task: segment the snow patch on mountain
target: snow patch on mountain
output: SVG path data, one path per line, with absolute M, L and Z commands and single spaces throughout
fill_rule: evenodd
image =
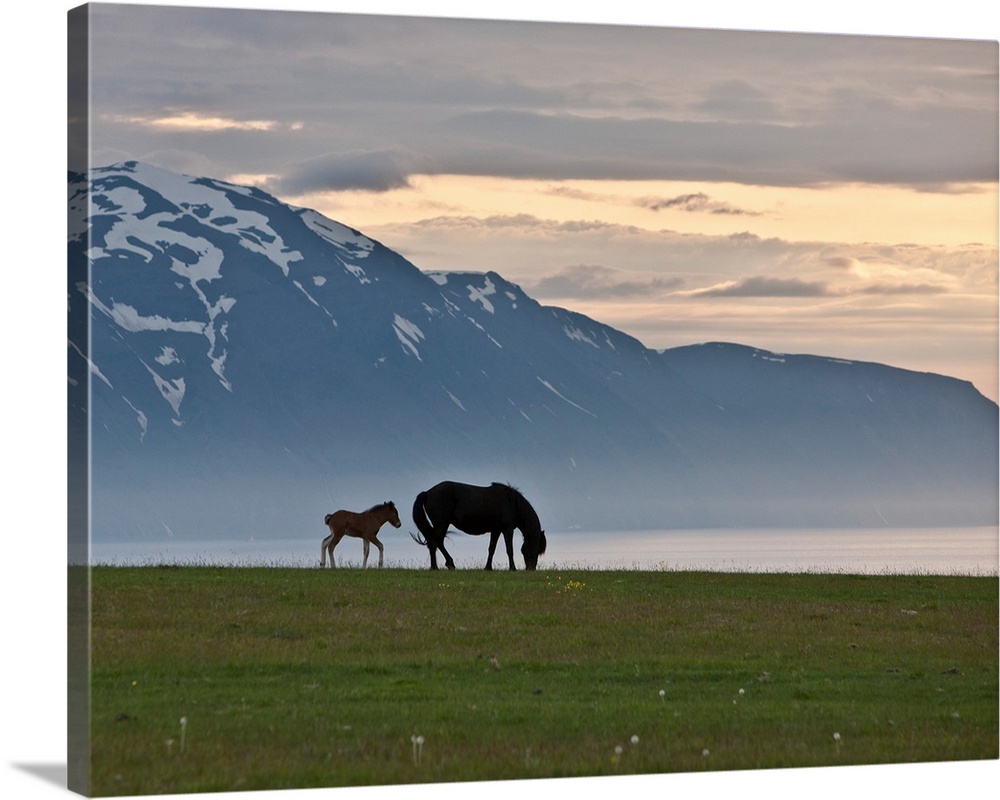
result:
M 69 346 L 81 357 L 83 358 L 87 365 L 89 371 L 97 377 L 106 385 L 111 389 L 115 389 L 110 381 L 93 362 L 88 356 L 84 354 L 74 342 L 69 342 Z
M 484 310 L 491 314 L 495 313 L 494 305 L 486 298 L 496 294 L 496 288 L 489 275 L 485 275 L 485 285 L 481 288 L 469 283 L 467 287 L 469 294 L 469 299 L 480 304 Z
M 563 327 L 563 329 L 569 339 L 576 341 L 580 341 L 590 345 L 596 349 L 600 349 L 600 346 L 590 337 L 580 329 L 574 326 L 567 325 Z
M 167 346 L 162 346 L 160 355 L 153 360 L 162 365 L 165 366 L 181 362 L 174 348 Z
M 483 333 L 489 340 L 489 341 L 499 349 L 502 349 L 502 344 L 494 338 L 482 324 L 472 316 L 466 315 L 466 319 L 475 327 Z M 491 310 L 490 313 L 494 313 Z
M 307 289 L 298 280 L 293 280 L 292 283 L 307 299 L 310 303 L 321 310 L 331 321 L 335 328 L 338 324 L 337 321 L 328 309 L 307 291 Z M 317 286 L 321 286 L 323 284 L 317 284 Z
M 396 313 L 394 317 L 393 327 L 397 337 L 406 350 L 416 357 L 419 361 L 421 359 L 416 343 L 425 339 L 424 334 L 418 326 Z
M 592 417 L 597 418 L 597 415 L 585 408 L 569 399 L 562 394 L 549 382 L 539 376 L 536 376 L 538 381 L 547 389 L 566 403 Z
M 455 395 L 442 385 L 442 388 L 446 393 L 454 404 L 460 409 L 464 412 L 466 409 L 460 400 Z
M 148 365 L 144 363 L 144 365 L 152 377 L 157 388 L 172 409 L 175 417 L 180 417 L 180 405 L 184 398 L 185 390 L 185 381 L 183 377 L 178 378 L 171 380 L 165 379 Z
M 139 441 L 141 443 L 144 439 L 148 429 L 148 419 L 147 415 L 133 404 L 130 401 L 127 397 L 123 396 L 122 399 L 131 409 L 135 413 L 137 423 L 140 429 Z
M 331 220 L 310 209 L 298 209 L 298 214 L 306 225 L 315 233 L 328 242 L 346 251 L 355 259 L 363 259 L 369 256 L 375 246 L 374 242 L 353 229 Z
M 131 162 L 117 169 L 133 174 L 138 182 L 155 187 L 158 195 L 200 222 L 237 237 L 243 247 L 264 256 L 288 275 L 290 264 L 302 260 L 301 253 L 285 246 L 282 237 L 271 228 L 269 219 L 265 215 L 236 207 L 215 182 L 172 173 L 144 164 Z M 127 217 L 124 224 L 118 223 L 105 237 L 105 250 L 126 249 L 134 250 L 134 242 L 140 241 L 148 247 L 154 244 L 164 253 L 172 247 L 181 247 L 197 257 L 190 263 L 176 259 L 174 269 L 192 281 L 217 279 L 222 258 L 221 252 L 206 240 L 188 236 L 171 225 L 176 221 L 177 213 L 151 210 L 144 195 L 132 186 L 123 184 L 94 193 L 93 201 L 107 211 L 113 210 Z M 221 184 L 226 190 L 247 194 L 249 190 L 229 184 Z
M 93 306 L 107 316 L 120 327 L 129 332 L 150 331 L 172 331 L 186 333 L 204 334 L 206 327 L 204 323 L 186 320 L 177 321 L 157 315 L 142 315 L 135 308 L 128 304 L 112 301 L 112 306 L 108 308 L 89 288 L 86 284 L 80 283 L 77 288 L 89 299 Z
M 370 284 L 372 281 L 366 274 L 363 268 L 358 265 L 346 262 L 342 262 L 345 269 L 349 272 L 362 284 Z

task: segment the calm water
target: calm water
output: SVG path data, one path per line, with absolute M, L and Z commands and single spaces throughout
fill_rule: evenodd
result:
M 547 553 L 540 559 L 539 569 L 612 569 L 803 572 L 997 575 L 1000 556 L 997 527 L 939 529 L 697 530 L 602 532 L 549 532 Z M 190 541 L 171 539 L 133 543 L 92 543 L 91 563 L 123 565 L 176 564 L 317 567 L 321 535 L 312 540 Z M 382 530 L 386 567 L 422 568 L 429 565 L 428 553 L 403 531 Z M 484 566 L 488 539 L 453 533 L 445 541 L 459 568 L 475 569 Z M 338 566 L 361 567 L 362 542 L 345 538 L 336 549 Z M 520 533 L 515 533 L 515 564 L 522 569 Z M 501 541 L 493 566 L 507 569 Z M 372 547 L 368 568 L 377 565 L 378 552 Z

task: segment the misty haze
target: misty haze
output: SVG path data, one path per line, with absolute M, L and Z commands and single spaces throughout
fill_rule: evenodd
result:
M 995 525 L 997 521 L 997 406 L 964 380 L 838 358 L 838 354 L 782 355 L 743 344 L 710 342 L 656 351 L 612 327 L 568 309 L 541 305 L 499 273 L 427 272 L 361 232 L 252 188 L 178 174 L 134 162 L 93 170 L 91 177 L 71 173 L 70 320 L 91 320 L 89 362 L 83 328 L 71 328 L 71 415 L 91 415 L 93 540 L 321 538 L 323 516 L 337 508 L 361 509 L 391 498 L 406 519 L 415 493 L 445 478 L 473 483 L 510 482 L 526 493 L 549 530 L 610 530 L 721 527 L 864 527 Z

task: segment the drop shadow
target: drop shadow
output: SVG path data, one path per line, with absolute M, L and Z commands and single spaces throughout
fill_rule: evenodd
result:
M 31 764 L 22 763 L 18 764 L 11 764 L 16 768 L 49 783 L 53 784 L 61 788 L 67 788 L 68 772 L 67 764 L 63 763 L 45 763 Z

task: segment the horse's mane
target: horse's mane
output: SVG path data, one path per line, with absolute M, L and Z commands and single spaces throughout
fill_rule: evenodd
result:
M 510 491 L 514 496 L 516 505 L 520 512 L 522 511 L 532 518 L 535 524 L 540 528 L 540 522 L 537 513 L 531 504 L 519 489 L 513 485 L 509 483 L 502 484 L 495 481 L 492 485 L 502 487 Z
M 393 501 L 386 501 L 375 505 L 368 509 L 362 513 L 367 513 L 382 509 L 393 505 Z

